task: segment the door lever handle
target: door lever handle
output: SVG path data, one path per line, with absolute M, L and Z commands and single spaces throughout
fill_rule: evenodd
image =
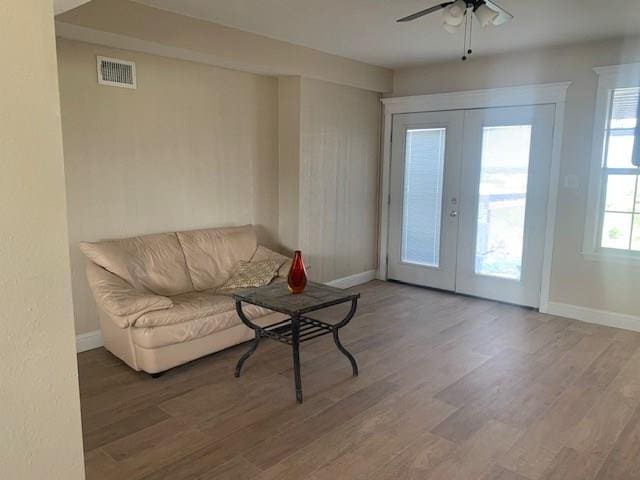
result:
M 454 210 L 449 213 L 450 217 L 457 217 L 458 215 L 458 211 Z

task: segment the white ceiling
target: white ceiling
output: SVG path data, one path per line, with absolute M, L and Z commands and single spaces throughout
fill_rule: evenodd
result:
M 88 3 L 89 0 L 53 0 L 54 12 L 56 15 L 80 6 L 81 4 Z
M 282 40 L 369 63 L 394 68 L 410 65 L 456 58 L 462 54 L 463 34 L 449 35 L 441 28 L 442 16 L 437 13 L 407 24 L 397 24 L 394 20 L 445 0 L 133 0 L 141 3 Z M 513 22 L 500 27 L 474 28 L 474 50 L 478 55 L 626 35 L 640 34 L 640 0 L 497 0 L 501 5 L 516 16 Z

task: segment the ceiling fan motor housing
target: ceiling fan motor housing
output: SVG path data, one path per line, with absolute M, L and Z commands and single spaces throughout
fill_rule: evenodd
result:
M 465 0 L 467 5 L 467 8 L 473 8 L 474 11 L 478 9 L 481 5 L 485 4 L 485 1 L 483 0 Z

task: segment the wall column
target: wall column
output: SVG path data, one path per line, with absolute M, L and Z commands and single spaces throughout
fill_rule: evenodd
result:
M 0 437 L 0 477 L 8 479 L 53 479 L 75 480 L 84 478 L 79 398 L 72 309 L 60 114 L 52 2 L 39 0 L 5 0 L 0 3 L 0 54 L 4 67 L 0 85 L 0 273 L 0 326 L 0 405 L 2 409 L 2 433 Z

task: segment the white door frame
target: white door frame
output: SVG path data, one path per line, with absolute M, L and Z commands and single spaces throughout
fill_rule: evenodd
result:
M 392 118 L 394 114 L 425 112 L 447 110 L 462 110 L 484 108 L 551 104 L 555 105 L 555 115 L 549 191 L 548 198 L 546 226 L 540 301 L 540 312 L 548 312 L 550 284 L 555 228 L 564 121 L 566 94 L 571 82 L 531 85 L 414 96 L 385 98 L 381 99 L 384 107 L 380 204 L 379 239 L 379 256 L 378 279 L 387 280 L 387 263 L 389 216 Z

